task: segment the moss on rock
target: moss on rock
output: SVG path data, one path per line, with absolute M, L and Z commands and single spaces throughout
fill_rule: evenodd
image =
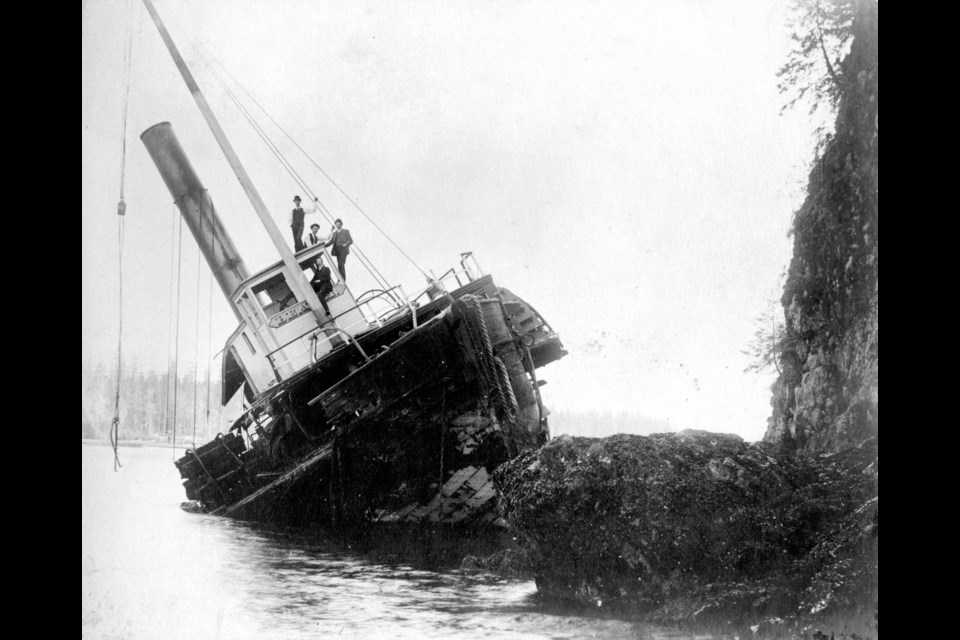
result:
M 696 431 L 647 436 L 619 435 L 601 439 L 561 437 L 502 466 L 495 475 L 502 513 L 524 545 L 540 591 L 550 597 L 603 606 L 630 606 L 661 622 L 751 625 L 773 618 L 806 620 L 845 612 L 859 615 L 872 608 L 878 582 L 877 545 L 877 451 L 874 441 L 835 455 L 795 457 L 780 455 L 774 446 L 746 443 L 736 436 Z

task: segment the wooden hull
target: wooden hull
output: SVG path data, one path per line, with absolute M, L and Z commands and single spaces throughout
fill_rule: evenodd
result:
M 497 466 L 520 453 L 542 445 L 550 437 L 534 369 L 565 354 L 557 338 L 536 313 L 508 291 L 495 288 L 489 276 L 422 310 L 416 327 L 399 318 L 395 327 L 386 326 L 357 349 L 347 345 L 340 353 L 260 398 L 229 434 L 188 453 L 177 462 L 189 497 L 201 511 L 247 520 L 300 526 L 313 523 L 426 522 L 453 524 L 489 523 L 497 520 L 491 474 Z M 356 361 L 360 352 L 366 352 L 370 360 Z

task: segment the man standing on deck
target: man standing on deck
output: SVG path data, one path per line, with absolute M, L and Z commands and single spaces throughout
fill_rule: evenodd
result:
M 314 263 L 315 274 L 310 283 L 318 297 L 327 315 L 332 317 L 325 298 L 333 291 L 330 269 L 323 265 L 323 255 L 318 255 Z
M 318 204 L 318 199 L 314 198 L 314 203 L 305 209 L 301 207 L 301 199 L 299 195 L 295 195 L 293 199 L 295 206 L 290 215 L 290 224 L 294 240 L 294 248 L 296 253 L 305 248 L 302 238 L 302 234 L 304 229 L 304 216 L 317 212 Z
M 326 241 L 325 246 L 332 246 L 331 255 L 337 258 L 337 267 L 343 281 L 345 282 L 346 278 L 345 269 L 345 262 L 351 245 L 353 241 L 349 231 L 343 228 L 343 224 L 341 219 L 336 219 L 334 227 L 328 240 Z

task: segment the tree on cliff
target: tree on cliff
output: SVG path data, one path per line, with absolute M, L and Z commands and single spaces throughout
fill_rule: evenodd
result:
M 792 7 L 792 17 L 790 21 L 792 46 L 787 61 L 777 74 L 779 79 L 778 89 L 787 99 L 783 109 L 789 109 L 801 103 L 808 103 L 810 115 L 821 110 L 835 111 L 842 92 L 843 78 L 842 57 L 848 52 L 853 36 L 853 26 L 858 0 L 795 0 Z M 821 128 L 819 137 L 823 139 L 825 133 Z
M 788 342 L 780 356 L 782 374 L 774 386 L 773 413 L 765 439 L 810 452 L 832 451 L 855 445 L 878 430 L 878 4 L 870 0 L 824 0 L 801 5 L 795 25 L 797 46 L 781 74 L 781 87 L 794 88 L 797 99 L 809 99 L 836 109 L 835 131 L 821 140 L 810 175 L 806 198 L 793 220 L 794 251 L 782 297 Z
M 748 344 L 748 348 L 740 351 L 751 360 L 744 371 L 758 374 L 773 369 L 779 374 L 783 374 L 780 362 L 781 355 L 787 347 L 787 333 L 783 321 L 777 317 L 772 308 L 758 316 L 754 321 L 755 329 L 753 337 Z

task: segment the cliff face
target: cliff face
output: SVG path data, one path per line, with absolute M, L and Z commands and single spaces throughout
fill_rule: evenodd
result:
M 838 629 L 851 637 L 876 635 L 878 607 L 878 5 L 871 0 L 836 0 L 833 31 L 852 28 L 851 49 L 839 69 L 829 66 L 838 98 L 836 128 L 811 173 L 807 198 L 794 217 L 794 253 L 782 299 L 787 327 L 777 346 L 782 374 L 774 386 L 773 413 L 763 443 L 747 444 L 735 436 L 702 432 L 602 438 L 560 438 L 502 465 L 495 474 L 502 512 L 526 552 L 519 565 L 534 573 L 541 594 L 599 606 L 617 603 L 642 611 L 648 620 L 719 628 L 730 635 L 829 637 L 819 629 Z M 819 12 L 825 4 L 810 5 L 807 17 L 815 22 L 803 41 L 816 52 L 823 48 Z
M 763 441 L 779 445 L 783 450 L 813 453 L 838 451 L 878 435 L 878 15 L 876 3 L 860 2 L 853 24 L 854 37 L 850 49 L 839 70 L 840 94 L 835 132 L 823 149 L 822 155 L 811 171 L 807 198 L 794 217 L 794 252 L 782 298 L 787 331 L 780 344 L 781 375 L 774 387 L 773 412 Z

